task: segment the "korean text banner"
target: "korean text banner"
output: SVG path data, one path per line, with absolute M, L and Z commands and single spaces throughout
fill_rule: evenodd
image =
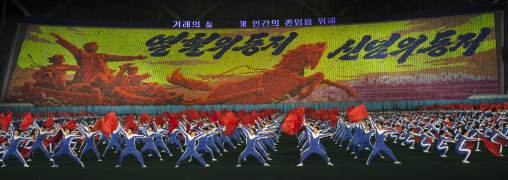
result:
M 32 103 L 37 106 L 140 105 L 249 104 L 321 102 L 382 101 L 450 99 L 463 99 L 475 94 L 498 94 L 498 78 L 494 13 L 376 23 L 328 26 L 299 26 L 279 28 L 231 29 L 129 29 L 27 25 L 17 60 L 17 64 L 5 102 Z

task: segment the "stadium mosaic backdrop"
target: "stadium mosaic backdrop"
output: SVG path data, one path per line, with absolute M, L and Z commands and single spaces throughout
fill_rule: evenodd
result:
M 279 103 L 418 100 L 445 99 L 462 99 L 474 94 L 498 94 L 498 83 L 494 13 L 364 24 L 324 26 L 301 26 L 278 28 L 228 29 L 129 29 L 49 26 L 29 25 L 18 57 L 16 67 L 5 102 L 19 102 L 32 103 L 39 106 L 132 105 L 213 104 L 256 104 Z

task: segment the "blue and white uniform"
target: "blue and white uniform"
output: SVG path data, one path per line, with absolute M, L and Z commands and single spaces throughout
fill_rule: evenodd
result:
M 17 148 L 21 141 L 33 140 L 30 138 L 24 138 L 20 136 L 15 136 L 14 134 L 14 130 L 11 125 L 11 130 L 9 141 L 9 146 L 7 150 L 3 156 L 2 157 L 3 165 L 2 167 L 8 166 L 6 160 L 12 155 L 16 156 L 25 166 L 25 167 L 29 167 L 28 166 L 26 163 L 26 162 L 20 153 Z
M 120 152 L 124 151 L 123 150 L 119 142 L 120 134 L 119 135 L 120 131 L 118 130 L 114 130 L 110 135 L 111 138 L 107 147 L 105 150 L 103 155 L 101 156 L 105 156 L 107 154 L 108 150 L 112 149 L 114 147 L 116 148 L 115 153 Z
M 322 148 L 321 150 L 321 145 L 320 138 L 331 136 L 333 134 L 326 133 L 328 134 L 322 134 L 318 132 L 317 134 L 313 132 L 313 129 L 315 129 L 306 123 L 303 123 L 306 129 L 305 133 L 306 132 L 309 138 L 308 140 L 309 142 L 310 147 L 304 151 L 302 153 L 299 166 L 303 166 L 303 160 L 307 158 L 310 154 L 315 153 L 321 156 L 328 164 L 328 165 L 332 165 L 329 160 L 329 159 L 326 154 L 326 153 Z
M 197 159 L 200 163 L 206 167 L 209 166 L 197 152 L 196 153 L 195 146 L 196 140 L 201 137 L 205 135 L 204 134 L 193 136 L 195 137 L 190 137 L 192 136 L 184 131 L 180 125 L 179 128 L 179 129 L 185 137 L 185 140 L 187 147 L 185 151 L 182 155 L 177 164 L 175 167 L 179 167 L 181 162 L 190 156 L 191 156 Z
M 122 166 L 122 162 L 125 157 L 126 156 L 130 154 L 134 155 L 138 160 L 142 166 L 142 167 L 146 167 L 143 160 L 142 154 L 137 150 L 135 146 L 135 142 L 137 138 L 145 138 L 145 136 L 144 135 L 132 134 L 129 135 L 124 129 L 122 126 L 119 126 L 120 132 L 124 134 L 125 135 L 126 143 L 127 147 L 123 150 L 121 154 L 120 153 L 119 163 L 117 166 L 117 167 L 121 167 Z
M 100 160 L 100 156 L 97 148 L 94 142 L 95 135 L 96 136 L 101 134 L 101 131 L 93 132 L 88 132 L 81 130 L 79 130 L 83 137 L 85 138 L 83 142 L 85 145 L 80 156 L 80 159 L 82 159 L 83 155 L 89 150 L 93 150 L 95 153 L 98 160 Z
M 256 151 L 255 146 L 255 145 L 257 141 L 260 137 L 256 135 L 251 135 L 248 129 L 242 125 L 238 125 L 241 129 L 246 135 L 246 147 L 244 151 L 240 154 L 237 167 L 241 166 L 241 161 L 242 159 L 246 159 L 249 155 L 251 155 L 257 158 L 260 162 L 266 166 L 268 166 L 268 165 L 260 154 Z
M 40 149 L 43 151 L 47 158 L 51 160 L 51 156 L 47 149 L 46 148 L 43 143 L 47 136 L 50 135 L 56 135 L 56 133 L 51 133 L 43 131 L 41 131 L 39 126 L 36 123 L 35 126 L 37 129 L 37 135 L 34 144 L 30 150 L 28 159 L 30 160 L 31 159 L 33 154 L 36 151 L 34 150 Z
M 367 165 L 371 162 L 374 157 L 379 151 L 383 151 L 391 157 L 396 164 L 400 164 L 401 163 L 397 161 L 392 151 L 385 145 L 383 140 L 386 134 L 392 133 L 396 133 L 398 131 L 394 130 L 385 130 L 383 129 L 379 130 L 374 122 L 370 118 L 370 122 L 372 126 L 375 131 L 376 138 L 376 142 L 372 151 L 366 163 Z
M 471 153 L 471 149 L 468 149 L 466 146 L 466 141 L 480 141 L 480 139 L 478 138 L 473 138 L 467 137 L 463 135 L 461 135 L 455 147 L 455 150 L 457 154 L 465 155 L 464 156 L 462 162 L 465 163 L 469 163 L 467 160 L 469 156 Z
M 53 156 L 54 167 L 57 167 L 58 165 L 58 161 L 57 159 L 60 155 L 65 154 L 69 155 L 69 156 L 77 162 L 80 166 L 84 167 L 84 164 L 77 158 L 77 154 L 74 151 L 70 146 L 71 145 L 71 141 L 76 138 L 80 138 L 80 136 L 76 135 L 69 134 L 67 135 L 64 133 L 61 141 L 59 145 L 61 145 L 62 149 L 57 151 Z

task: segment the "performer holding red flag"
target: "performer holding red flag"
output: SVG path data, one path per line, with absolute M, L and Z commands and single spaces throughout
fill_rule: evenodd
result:
M 468 159 L 470 154 L 471 154 L 471 149 L 467 148 L 466 145 L 466 141 L 480 141 L 480 139 L 478 138 L 472 138 L 468 137 L 470 132 L 464 129 L 462 132 L 462 136 L 459 139 L 455 147 L 455 150 L 457 154 L 465 155 L 464 156 L 463 160 L 462 158 L 462 163 L 470 163 L 470 162 L 466 160 Z
M 59 146 L 63 148 L 60 150 L 56 149 L 55 151 L 57 152 L 53 155 L 54 165 L 51 167 L 58 167 L 58 163 L 57 158 L 64 153 L 68 155 L 77 162 L 80 166 L 85 167 L 83 163 L 77 158 L 77 154 L 71 149 L 70 145 L 72 140 L 78 138 L 83 138 L 77 135 L 73 135 L 71 134 L 71 130 L 68 128 L 64 128 L 65 134 L 64 133 L 63 138 L 61 141 L 59 145 Z
M 120 134 L 119 134 L 120 132 L 117 127 L 110 135 L 111 139 L 110 138 L 109 143 L 102 156 L 104 157 L 107 153 L 108 151 L 114 147 L 116 148 L 115 153 L 120 152 L 120 154 L 123 150 L 119 142 Z M 104 136 L 107 136 L 104 134 L 103 132 Z
M 436 143 L 436 149 L 441 153 L 441 157 L 447 157 L 446 154 L 449 148 L 449 147 L 444 144 L 446 142 L 454 142 L 454 140 L 449 137 L 446 137 L 445 135 L 446 131 L 441 131 L 437 142 Z

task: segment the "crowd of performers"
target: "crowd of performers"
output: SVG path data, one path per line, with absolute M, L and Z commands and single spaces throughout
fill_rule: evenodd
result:
M 6 125 L 3 120 L 0 135 L 3 141 L 0 147 L 0 156 L 5 168 L 12 154 L 27 167 L 35 151 L 42 151 L 54 167 L 58 167 L 58 158 L 64 154 L 68 155 L 80 166 L 85 167 L 81 157 L 88 152 L 94 152 L 98 161 L 109 153 L 121 153 L 117 167 L 122 167 L 122 160 L 129 154 L 135 155 L 142 167 L 146 167 L 142 154 L 146 151 L 163 161 L 163 155 L 173 156 L 167 145 L 173 144 L 183 153 L 175 167 L 179 167 L 182 161 L 195 159 L 205 167 L 209 167 L 205 160 L 217 161 L 216 156 L 227 152 L 226 147 L 235 148 L 242 143 L 246 144 L 245 150 L 239 155 L 237 167 L 251 155 L 265 166 L 269 166 L 266 161 L 271 160 L 269 151 L 277 151 L 276 146 L 282 131 L 286 132 L 283 127 L 286 120 L 286 114 L 274 113 L 269 116 L 257 119 L 251 124 L 238 123 L 229 134 L 224 133 L 229 126 L 219 121 L 212 121 L 207 118 L 177 121 L 176 127 L 170 128 L 170 123 L 158 123 L 141 122 L 139 118 L 133 121 L 136 127 L 121 125 L 129 116 L 119 115 L 113 131 L 106 133 L 94 127 L 101 121 L 99 116 L 81 116 L 75 123 L 75 127 L 69 127 L 69 118 L 54 118 L 55 123 L 48 128 L 44 125 L 48 118 L 41 118 L 20 129 L 20 121 L 11 121 Z M 371 150 L 369 157 L 365 156 L 367 166 L 375 157 L 384 158 L 383 154 L 388 155 L 395 164 L 401 164 L 390 149 L 385 143 L 399 144 L 406 147 L 411 151 L 416 149 L 417 143 L 424 153 L 430 153 L 432 145 L 442 158 L 446 158 L 451 143 L 455 143 L 455 153 L 463 155 L 462 163 L 469 163 L 468 159 L 473 151 L 480 151 L 479 147 L 483 143 L 495 156 L 502 156 L 502 147 L 507 145 L 508 125 L 505 110 L 492 111 L 466 110 L 436 110 L 432 111 L 392 112 L 375 112 L 361 121 L 353 122 L 345 116 L 336 115 L 337 121 L 324 121 L 319 118 L 302 115 L 301 126 L 292 128 L 300 129 L 294 134 L 298 140 L 298 147 L 301 152 L 300 163 L 296 166 L 302 166 L 305 159 L 312 153 L 318 153 L 329 166 L 333 166 L 320 139 L 328 137 L 339 146 L 351 151 L 354 159 L 358 159 L 362 150 Z M 97 144 L 108 144 L 102 154 L 97 148 Z M 136 144 L 145 144 L 141 151 L 136 148 Z M 371 144 L 371 137 L 375 135 L 375 144 Z M 17 149 L 23 146 L 23 154 Z M 163 118 L 165 122 L 172 120 Z
M 449 148 L 449 143 L 455 143 L 454 149 L 457 154 L 463 155 L 462 163 L 470 163 L 468 159 L 473 151 L 481 151 L 479 148 L 481 144 L 485 144 L 485 147 L 493 154 L 497 156 L 502 156 L 503 146 L 507 146 L 508 134 L 508 124 L 506 118 L 507 111 L 503 110 L 496 111 L 466 110 L 458 111 L 440 110 L 438 111 L 377 113 L 372 114 L 374 117 L 369 116 L 361 121 L 353 123 L 349 120 L 338 117 L 337 125 L 331 126 L 329 121 L 310 121 L 304 120 L 303 125 L 305 127 L 303 131 L 296 133 L 299 142 L 298 146 L 302 152 L 300 163 L 296 166 L 303 166 L 303 161 L 312 153 L 318 154 L 324 158 L 328 165 L 333 165 L 327 156 L 326 151 L 319 139 L 325 137 L 330 137 L 337 144 L 341 147 L 344 145 L 346 150 L 350 150 L 355 159 L 359 158 L 360 152 L 365 149 L 371 150 L 366 162 L 368 166 L 374 157 L 385 158 L 380 152 L 385 153 L 393 160 L 394 164 L 402 164 L 396 158 L 393 152 L 384 144 L 387 143 L 399 144 L 406 147 L 410 150 L 415 150 L 417 143 L 424 153 L 429 153 L 432 145 L 442 158 L 446 158 Z M 375 145 L 371 144 L 371 137 L 375 135 Z
M 220 125 L 219 121 L 211 122 L 206 118 L 187 121 L 184 114 L 182 121 L 174 121 L 178 123 L 176 128 L 169 130 L 170 123 L 164 123 L 142 122 L 138 119 L 134 121 L 136 127 L 121 125 L 130 116 L 116 116 L 121 120 L 116 123 L 116 128 L 108 135 L 94 127 L 105 122 L 98 116 L 84 116 L 75 121 L 71 128 L 69 124 L 69 118 L 51 118 L 55 123 L 49 127 L 43 125 L 49 118 L 43 118 L 35 120 L 24 129 L 21 120 L 16 121 L 18 125 L 12 121 L 7 125 L 7 130 L 0 132 L 0 137 L 3 142 L 0 146 L 0 159 L 3 168 L 7 165 L 12 154 L 23 163 L 25 167 L 29 167 L 28 162 L 32 161 L 33 153 L 38 150 L 43 151 L 49 161 L 53 162 L 53 167 L 59 167 L 58 158 L 64 154 L 68 155 L 80 166 L 85 167 L 81 157 L 88 152 L 95 153 L 98 162 L 102 161 L 101 157 L 107 156 L 108 152 L 120 153 L 119 161 L 117 167 L 122 167 L 122 161 L 129 154 L 135 155 L 142 167 L 147 167 L 144 162 L 142 153 L 149 151 L 149 156 L 155 155 L 163 162 L 163 154 L 173 156 L 167 145 L 175 144 L 177 149 L 183 153 L 175 167 L 179 167 L 182 161 L 195 159 L 205 167 L 209 167 L 205 160 L 207 156 L 212 161 L 217 161 L 216 156 L 228 152 L 226 148 L 236 148 L 242 143 L 246 143 L 246 148 L 240 155 L 237 167 L 241 167 L 241 160 L 245 161 L 249 155 L 255 157 L 265 166 L 269 166 L 266 160 L 271 160 L 269 151 L 277 151 L 276 147 L 280 134 L 280 128 L 284 116 L 280 113 L 276 113 L 260 118 L 260 117 L 251 124 L 239 125 L 235 126 L 231 134 L 223 133 L 228 129 L 227 125 Z M 102 154 L 97 148 L 98 144 L 108 144 Z M 137 143 L 145 146 L 140 150 L 136 149 Z M 23 147 L 23 153 L 19 152 L 18 147 Z M 165 122 L 172 121 L 164 118 Z

